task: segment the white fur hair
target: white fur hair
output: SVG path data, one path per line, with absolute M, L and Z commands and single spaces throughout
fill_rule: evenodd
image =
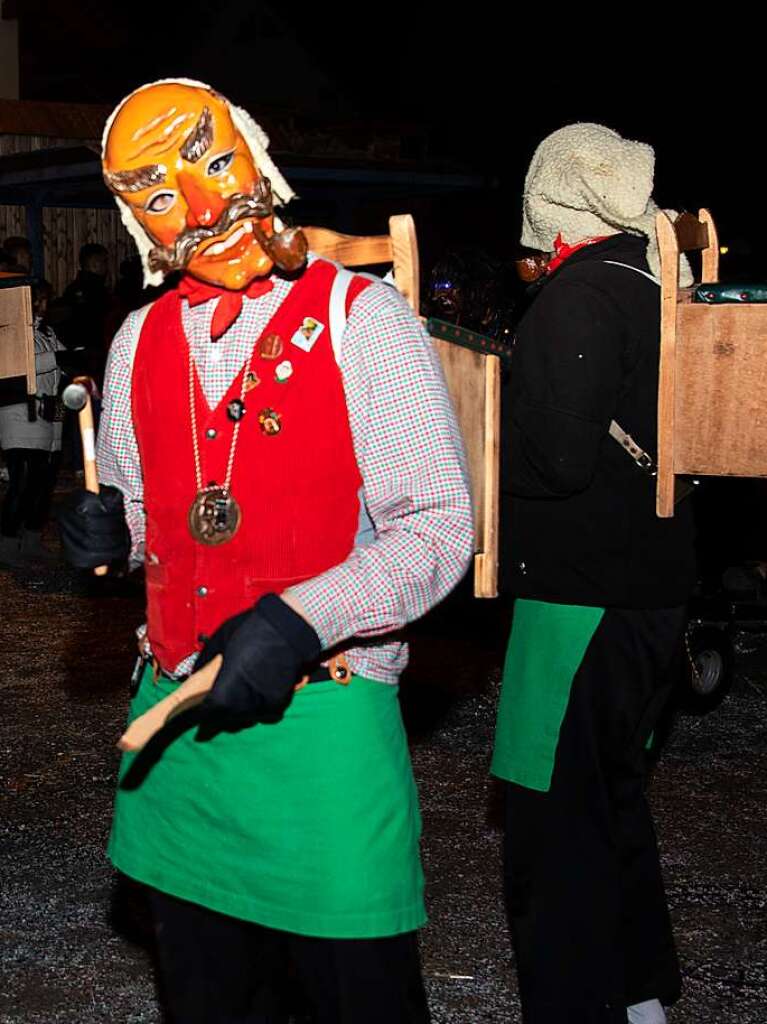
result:
M 526 176 L 523 200 L 523 224 L 521 240 L 524 245 L 544 251 L 551 251 L 557 234 L 561 233 L 565 243 L 574 244 L 587 238 L 624 232 L 646 236 L 648 240 L 647 260 L 652 272 L 659 277 L 660 267 L 654 218 L 659 209 L 652 198 L 654 175 L 654 150 L 647 144 L 624 139 L 614 131 L 599 124 L 577 123 L 558 129 L 541 142 L 535 152 Z M 681 284 L 685 285 L 693 283 L 687 259 L 683 257 L 680 263 Z M 665 211 L 674 217 L 675 211 Z
M 248 112 L 225 99 L 235 127 L 242 136 L 260 173 L 270 180 L 276 205 L 285 205 L 296 196 L 268 154 L 269 137 Z M 114 196 L 123 224 L 136 243 L 142 263 L 145 286 L 155 286 L 161 284 L 164 276 L 163 272 L 150 270 L 148 262 L 149 252 L 157 245 L 150 238 L 127 203 L 119 197 Z M 210 85 L 186 78 L 167 78 L 148 83 L 138 88 L 121 100 L 107 120 L 102 137 L 102 160 L 106 151 L 106 144 L 113 122 L 125 103 L 137 93 L 158 85 L 173 84 L 194 87 L 219 95 Z M 276 228 L 282 227 L 279 221 L 275 219 Z

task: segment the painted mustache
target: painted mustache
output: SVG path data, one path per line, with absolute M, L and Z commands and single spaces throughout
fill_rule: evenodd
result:
M 182 233 L 171 247 L 157 246 L 151 250 L 148 257 L 150 269 L 166 274 L 172 271 L 185 269 L 198 246 L 204 241 L 225 233 L 239 220 L 254 217 L 253 232 L 257 242 L 275 264 L 283 271 L 290 272 L 297 270 L 305 263 L 308 248 L 306 240 L 300 228 L 288 228 L 268 236 L 257 222 L 273 214 L 273 198 L 269 178 L 263 177 L 255 184 L 253 194 L 235 194 L 214 226 L 193 228 Z

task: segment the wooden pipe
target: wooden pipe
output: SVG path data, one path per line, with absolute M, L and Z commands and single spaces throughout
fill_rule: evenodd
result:
M 217 655 L 205 666 L 191 675 L 170 694 L 132 722 L 117 743 L 118 749 L 128 752 L 137 752 L 175 715 L 202 702 L 213 686 L 223 660 L 221 655 Z

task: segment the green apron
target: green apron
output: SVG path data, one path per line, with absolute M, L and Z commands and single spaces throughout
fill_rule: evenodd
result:
M 531 789 L 545 792 L 549 790 L 561 725 L 568 705 L 572 682 L 594 633 L 604 614 L 604 608 L 555 604 L 518 598 L 515 602 L 511 634 L 504 667 L 491 772 L 498 777 Z
M 148 771 L 137 775 L 139 753 L 123 755 L 108 854 L 114 865 L 127 875 L 160 890 L 229 915 L 293 933 L 330 938 L 372 938 L 412 931 L 424 924 L 423 879 L 419 855 L 420 821 L 417 797 L 396 688 L 355 675 L 348 687 L 329 681 L 309 684 L 296 693 L 283 718 L 277 724 L 262 724 L 200 740 L 196 726 L 187 729 L 170 741 Z M 131 720 L 172 691 L 174 684 L 162 678 L 156 686 L 147 670 L 129 711 Z

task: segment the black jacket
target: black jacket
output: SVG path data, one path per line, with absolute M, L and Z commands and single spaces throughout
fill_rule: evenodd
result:
M 553 602 L 648 609 L 685 603 L 695 577 L 691 498 L 678 505 L 673 519 L 658 519 L 655 513 L 655 483 L 607 433 L 613 418 L 655 459 L 657 448 L 657 403 L 660 305 L 658 285 L 635 271 L 606 263 L 609 259 L 648 271 L 644 240 L 624 233 L 578 251 L 551 275 L 519 325 L 504 395 L 503 565 L 507 586 L 514 595 Z

